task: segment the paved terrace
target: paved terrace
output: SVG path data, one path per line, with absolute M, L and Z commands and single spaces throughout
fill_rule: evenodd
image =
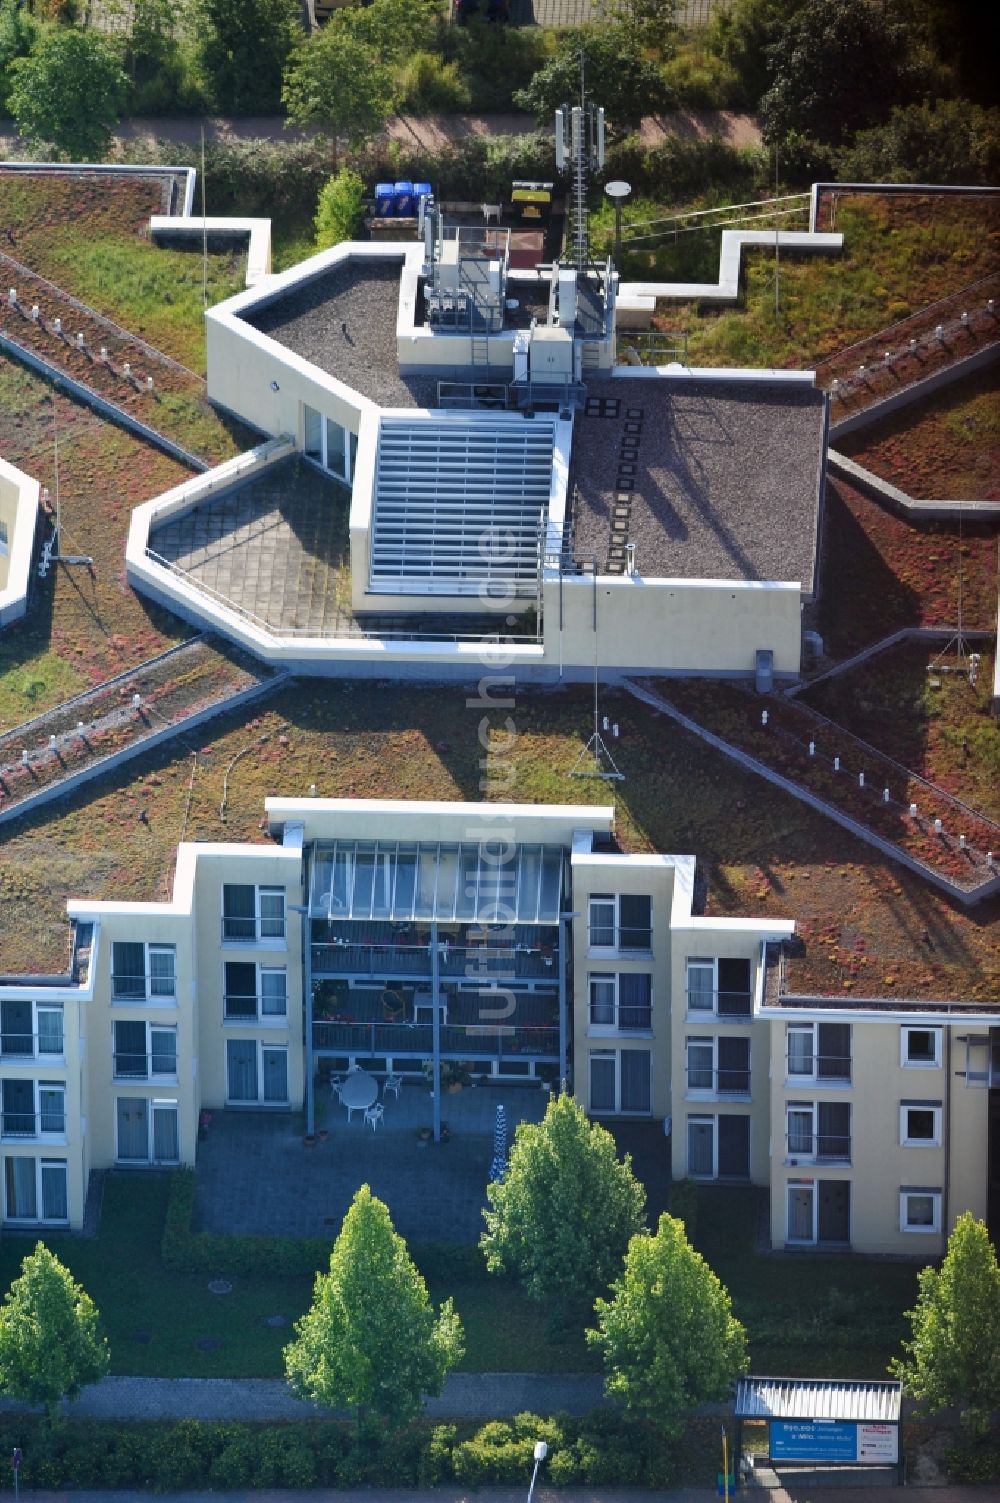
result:
M 505 1104 L 510 1142 L 518 1120 L 540 1121 L 548 1095 L 537 1086 L 473 1087 L 442 1097 L 442 1116 L 451 1133 L 448 1143 L 420 1143 L 417 1129 L 432 1125 L 433 1101 L 425 1084 L 407 1081 L 397 1099 L 386 1100 L 384 1124 L 373 1130 L 356 1111 L 352 1122 L 326 1086 L 317 1087 L 317 1098 L 326 1104 L 324 1126 L 330 1137 L 312 1148 L 304 1147 L 302 1114 L 215 1111 L 206 1140 L 198 1146 L 197 1225 L 219 1233 L 335 1237 L 357 1188 L 364 1182 L 388 1205 L 397 1229 L 407 1240 L 475 1242 L 483 1229 L 482 1211 L 492 1155 L 496 1105 Z
M 608 566 L 615 544 L 635 543 L 637 572 L 647 577 L 800 581 L 805 596 L 813 593 L 819 528 L 819 493 L 823 459 L 824 397 L 813 388 L 736 383 L 617 380 L 588 382 L 588 405 L 575 422 L 570 487 L 576 558 L 588 567 L 595 555 L 601 572 Z
M 252 326 L 383 407 L 426 407 L 436 405 L 437 381 L 434 377 L 401 377 L 398 368 L 396 339 L 401 263 L 399 256 L 378 260 L 350 261 L 318 276 L 253 311 L 247 320 Z

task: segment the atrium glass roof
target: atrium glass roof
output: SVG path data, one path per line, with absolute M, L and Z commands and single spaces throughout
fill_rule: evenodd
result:
M 562 847 L 496 842 L 447 844 L 433 843 L 340 841 L 316 844 L 313 855 L 309 910 L 311 918 L 338 920 L 367 919 L 446 921 L 492 924 L 557 924 L 561 906 L 565 857 Z

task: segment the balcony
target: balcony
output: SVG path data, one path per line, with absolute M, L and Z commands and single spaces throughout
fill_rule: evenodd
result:
M 834 1135 L 814 1133 L 795 1133 L 786 1136 L 786 1163 L 791 1165 L 812 1164 L 851 1164 L 851 1135 Z
M 687 1090 L 689 1094 L 708 1098 L 751 1099 L 751 1075 L 749 1067 L 714 1069 L 689 1066 L 687 1074 Z
M 532 925 L 489 928 L 471 925 L 457 927 L 454 932 L 439 931 L 437 946 L 438 973 L 442 979 L 496 981 L 534 980 L 556 984 L 558 977 L 558 928 Z M 375 980 L 429 978 L 433 973 L 430 934 L 415 927 L 396 924 L 314 921 L 312 941 L 312 970 L 315 978 L 350 974 Z
M 45 1034 L 9 1032 L 5 1030 L 0 1035 L 0 1058 L 6 1061 L 16 1062 L 40 1060 L 52 1063 L 61 1063 L 63 1056 L 63 1041 L 61 1035 L 55 1035 L 51 1031 Z
M 318 1012 L 313 1025 L 313 1042 L 316 1052 L 429 1059 L 434 1054 L 431 999 L 378 989 L 337 987 L 322 992 L 317 1001 Z M 502 992 L 494 1005 L 479 990 L 444 994 L 440 1030 L 440 1055 L 458 1059 L 532 1058 L 559 1062 L 558 1012 L 554 1000 L 523 992 L 515 997 L 512 1011 L 506 1008 Z
M 748 1023 L 752 1021 L 752 1000 L 750 991 L 703 990 L 689 987 L 687 991 L 687 1012 L 690 1020 L 715 1018 L 720 1021 Z
M 816 1055 L 792 1057 L 789 1053 L 786 1057 L 787 1081 L 792 1084 L 810 1084 L 848 1085 L 852 1084 L 852 1059 L 850 1055 Z

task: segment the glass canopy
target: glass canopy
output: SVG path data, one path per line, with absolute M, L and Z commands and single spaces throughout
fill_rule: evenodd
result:
M 338 841 L 314 846 L 309 911 L 312 918 L 336 920 L 366 919 L 443 921 L 494 924 L 556 924 L 560 915 L 565 854 L 560 847 L 493 842 L 448 844 L 430 843 Z

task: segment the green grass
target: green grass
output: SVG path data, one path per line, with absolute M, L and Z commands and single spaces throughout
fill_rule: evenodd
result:
M 311 217 L 303 216 L 298 218 L 286 216 L 272 221 L 272 269 L 275 273 L 285 270 L 316 253 L 315 234 Z

